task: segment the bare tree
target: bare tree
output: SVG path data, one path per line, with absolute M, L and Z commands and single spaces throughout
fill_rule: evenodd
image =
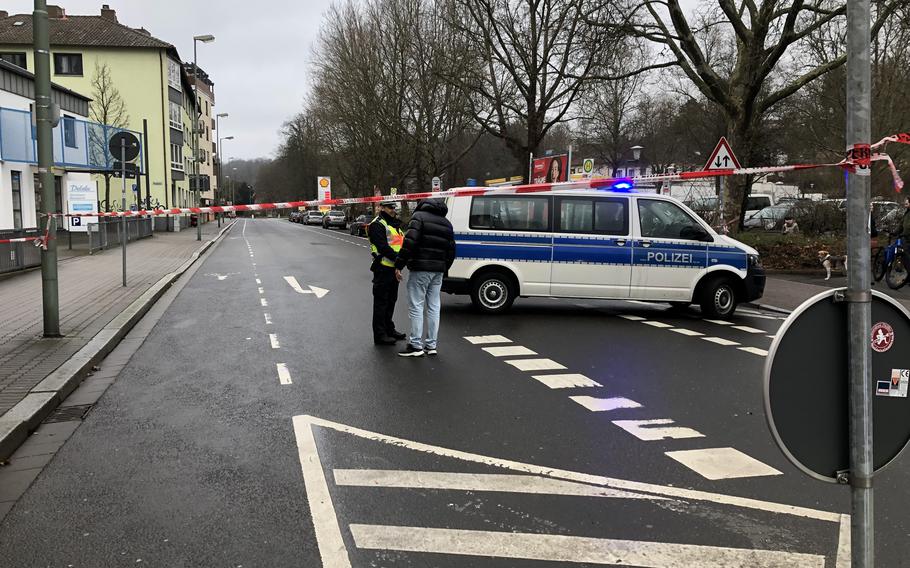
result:
M 835 0 L 794 0 L 790 3 L 779 0 L 717 0 L 717 7 L 688 15 L 679 0 L 632 0 L 622 20 L 609 22 L 599 19 L 601 25 L 621 28 L 656 45 L 664 59 L 655 64 L 673 63 L 705 98 L 717 104 L 726 126 L 728 136 L 744 164 L 755 165 L 762 156 L 761 132 L 766 118 L 774 107 L 812 82 L 844 64 L 846 57 L 841 46 L 837 57 L 825 62 L 805 62 L 798 54 L 809 47 L 812 36 L 842 20 L 845 12 L 844 4 Z M 872 30 L 875 36 L 897 5 L 906 0 L 881 0 Z M 751 178 L 734 185 L 734 197 L 740 205 L 740 224 L 745 211 L 746 197 L 751 186 Z
M 107 140 L 110 134 L 107 127 L 126 128 L 130 122 L 125 102 L 111 77 L 110 67 L 107 63 L 100 63 L 96 61 L 93 75 L 91 80 L 92 92 L 92 100 L 90 104 L 90 119 L 97 123 L 101 123 L 102 127 L 91 127 L 89 136 L 90 150 L 97 163 L 107 154 Z M 105 211 L 110 211 L 110 185 L 111 173 L 104 173 L 105 185 Z
M 474 65 L 462 67 L 462 75 L 448 74 L 447 78 L 470 94 L 475 119 L 485 131 L 504 140 L 523 170 L 530 154 L 536 153 L 552 127 L 575 119 L 576 104 L 588 81 L 588 77 L 603 61 L 610 46 L 606 29 L 588 25 L 598 7 L 588 0 L 453 0 L 449 23 L 465 35 L 464 45 L 470 50 Z

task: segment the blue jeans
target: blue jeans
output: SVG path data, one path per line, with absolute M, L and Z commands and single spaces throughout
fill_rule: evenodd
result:
M 410 271 L 406 287 L 409 301 L 410 332 L 409 343 L 417 349 L 435 349 L 437 345 L 437 339 L 440 315 L 440 295 L 443 276 L 442 272 Z M 424 310 L 426 306 L 427 334 L 426 341 L 423 340 Z

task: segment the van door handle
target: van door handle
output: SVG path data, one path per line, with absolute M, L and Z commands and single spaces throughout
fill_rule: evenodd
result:
M 626 243 L 626 240 L 624 239 L 618 239 L 615 241 L 617 246 L 624 247 Z
M 649 248 L 650 247 L 652 243 L 649 241 L 642 241 L 641 243 L 642 247 L 647 248 Z

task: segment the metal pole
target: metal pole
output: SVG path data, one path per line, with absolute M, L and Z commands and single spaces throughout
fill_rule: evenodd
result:
M 142 149 L 145 174 L 146 196 L 145 209 L 151 209 L 150 192 L 150 175 L 148 151 L 149 147 L 148 142 L 148 128 L 147 119 L 143 119 L 143 144 Z
M 51 94 L 49 47 L 49 27 L 46 0 L 35 0 L 33 18 L 33 42 L 35 66 L 35 100 L 37 135 L 38 171 L 42 186 L 43 212 L 47 215 L 54 213 L 56 203 L 54 187 L 53 162 L 53 129 L 51 111 Z M 42 291 L 44 337 L 60 337 L 57 261 L 57 249 L 54 225 L 48 216 L 47 220 L 37 218 L 36 224 L 40 232 L 43 220 L 52 229 L 47 232 L 48 238 L 41 255 Z
M 720 225 L 721 231 L 724 232 L 725 225 L 724 204 L 722 184 L 720 176 L 716 176 L 715 179 L 715 187 L 716 193 L 718 200 L 718 217 Z
M 127 286 L 126 264 L 127 254 L 126 256 L 127 233 L 126 215 L 121 215 L 121 222 L 122 274 L 122 283 L 123 287 Z M 122 212 L 125 213 L 127 209 L 126 202 L 126 186 L 127 182 L 126 169 L 126 139 L 121 137 L 121 155 L 122 195 Z
M 194 106 L 193 137 L 193 173 L 195 180 L 195 184 L 197 195 L 197 206 L 202 208 L 202 194 L 200 186 L 200 181 L 198 173 L 199 166 L 198 155 L 198 131 L 199 115 L 197 90 L 198 92 L 197 40 L 194 38 L 193 44 L 194 48 L 193 73 L 193 81 L 192 90 Z M 202 214 L 197 212 L 197 241 L 201 241 L 202 237 Z
M 848 348 L 850 427 L 850 467 L 849 478 L 852 489 L 851 543 L 852 567 L 857 568 L 870 568 L 874 567 L 873 468 L 873 433 L 871 375 L 871 266 L 870 239 L 868 223 L 871 184 L 869 163 L 847 174 L 847 215 L 849 267 L 846 298 L 848 302 Z M 851 0 L 847 5 L 847 68 L 846 101 L 847 105 L 846 142 L 854 160 L 868 158 L 871 124 L 870 0 Z
M 566 177 L 566 181 L 571 181 L 572 165 L 572 145 L 570 144 L 568 148 L 567 167 Z

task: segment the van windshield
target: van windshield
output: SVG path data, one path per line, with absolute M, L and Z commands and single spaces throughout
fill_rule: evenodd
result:
M 769 196 L 751 196 L 747 198 L 746 206 L 746 210 L 759 210 L 772 205 Z

